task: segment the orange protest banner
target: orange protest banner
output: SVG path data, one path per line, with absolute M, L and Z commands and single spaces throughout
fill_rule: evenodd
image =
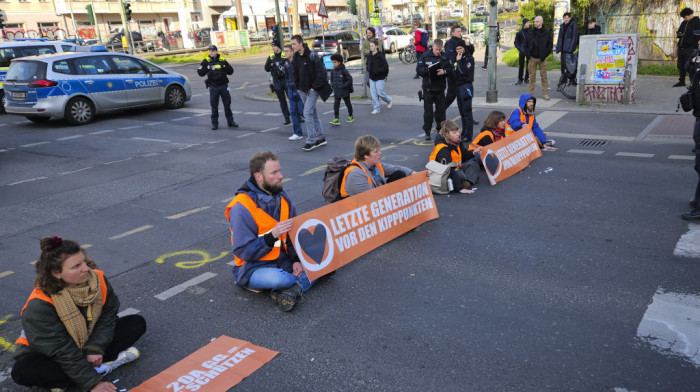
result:
M 543 156 L 538 144 L 529 126 L 524 128 L 494 143 L 488 145 L 483 148 L 481 154 L 481 160 L 492 186 L 501 181 L 524 169 L 529 163 L 537 158 Z
M 296 251 L 310 281 L 331 272 L 427 221 L 439 217 L 425 172 L 420 172 L 411 176 L 336 202 L 295 217 L 290 234 Z
M 278 352 L 254 345 L 248 342 L 223 335 L 216 339 L 167 369 L 131 390 L 131 392 L 160 392 L 167 391 L 171 392 L 186 391 L 213 392 L 226 391 L 257 370 L 276 356 Z

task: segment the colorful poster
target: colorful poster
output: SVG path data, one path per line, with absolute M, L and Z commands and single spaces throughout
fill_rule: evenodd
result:
M 425 222 L 439 217 L 425 170 L 405 178 L 336 202 L 295 217 L 290 234 L 295 249 L 309 278 L 313 280 L 333 271 L 414 228 Z
M 254 345 L 248 342 L 223 335 L 196 351 L 157 375 L 131 390 L 131 392 L 193 391 L 206 392 L 226 391 L 257 370 L 276 356 L 278 352 Z
M 531 161 L 542 156 L 538 143 L 529 127 L 526 124 L 522 129 L 494 143 L 488 145 L 483 148 L 481 154 L 481 159 L 491 185 L 493 185 L 519 172 L 529 165 Z
M 627 64 L 628 46 L 628 39 L 619 38 L 617 39 L 600 39 L 596 40 L 595 64 L 594 82 L 599 83 L 618 83 L 623 82 L 625 69 Z

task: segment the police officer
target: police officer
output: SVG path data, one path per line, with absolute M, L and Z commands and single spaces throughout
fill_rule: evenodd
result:
M 265 71 L 271 73 L 273 83 L 271 87 L 276 94 L 278 98 L 284 119 L 284 125 L 290 124 L 290 113 L 285 94 L 287 89 L 286 74 L 286 68 L 285 63 L 289 61 L 281 50 L 279 41 L 275 39 L 271 44 L 273 53 L 269 55 L 264 66 Z
M 693 199 L 690 201 L 691 211 L 687 213 L 682 214 L 682 219 L 690 221 L 700 221 L 700 49 L 694 51 L 686 64 L 686 70 L 690 77 L 691 85 L 690 89 L 692 96 L 693 109 L 692 113 L 696 119 L 694 127 L 693 137 L 695 145 L 693 151 L 695 155 L 695 164 L 694 168 L 698 176 L 698 181 Z
M 218 48 L 214 45 L 209 45 L 209 56 L 202 61 L 197 71 L 200 77 L 207 76 L 205 83 L 210 93 L 210 103 L 212 111 L 211 118 L 212 130 L 218 129 L 218 111 L 219 97 L 221 97 L 227 121 L 229 127 L 238 127 L 238 124 L 234 121 L 231 109 L 231 97 L 228 88 L 229 81 L 226 75 L 232 75 L 234 71 L 230 64 L 218 54 Z
M 443 44 L 441 39 L 434 40 L 430 51 L 426 51 L 422 58 L 418 60 L 416 68 L 417 73 L 423 78 L 422 87 L 422 92 L 424 104 L 424 118 L 423 129 L 425 133 L 425 140 L 431 140 L 431 131 L 433 120 L 436 122 L 436 126 L 438 133 L 446 115 L 445 97 L 446 79 L 454 68 L 447 56 L 442 52 Z

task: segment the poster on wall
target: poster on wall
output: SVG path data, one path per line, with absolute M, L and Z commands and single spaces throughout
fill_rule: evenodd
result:
M 614 39 L 600 39 L 596 40 L 595 67 L 594 82 L 599 83 L 618 83 L 623 82 L 625 69 L 627 63 L 628 39 L 624 38 L 618 38 Z

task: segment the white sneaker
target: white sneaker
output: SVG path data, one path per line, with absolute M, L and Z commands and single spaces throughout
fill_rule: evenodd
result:
M 377 110 L 374 110 L 370 113 L 373 114 L 378 114 L 381 112 Z
M 393 104 L 393 100 L 389 102 L 387 106 L 388 109 L 392 109 L 391 108 Z
M 303 136 L 299 136 L 299 135 L 294 134 L 288 138 L 288 140 L 293 141 L 299 140 L 303 138 Z
M 103 363 L 106 369 L 104 374 L 108 374 L 120 366 L 133 361 L 139 358 L 140 354 L 138 350 L 134 347 L 129 347 L 128 349 L 119 353 L 117 359 L 113 361 Z

